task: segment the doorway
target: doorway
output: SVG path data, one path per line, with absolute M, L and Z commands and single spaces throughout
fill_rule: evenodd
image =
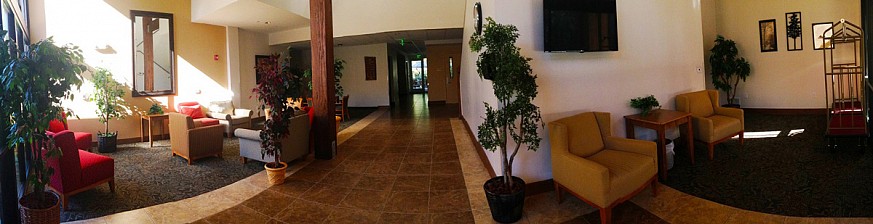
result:
M 427 70 L 427 58 L 417 59 L 409 60 L 410 68 L 411 80 L 410 84 L 411 89 L 411 93 L 427 93 L 429 89 L 428 77 Z

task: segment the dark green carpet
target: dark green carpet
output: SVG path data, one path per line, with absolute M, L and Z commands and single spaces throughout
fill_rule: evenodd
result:
M 833 150 L 826 147 L 824 135 L 825 115 L 766 115 L 746 113 L 746 136 L 755 135 L 751 132 L 779 131 L 776 137 L 747 139 L 742 147 L 736 139 L 716 146 L 714 160 L 708 160 L 706 146 L 701 144 L 695 145 L 696 165 L 691 166 L 685 146 L 677 147 L 676 163 L 665 184 L 678 190 L 719 203 L 744 209 L 780 215 L 816 217 L 873 217 L 873 153 L 863 147 L 858 147 L 859 142 L 856 138 L 837 140 L 839 147 Z

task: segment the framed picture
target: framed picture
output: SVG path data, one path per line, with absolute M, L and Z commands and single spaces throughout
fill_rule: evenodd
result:
M 761 52 L 769 52 L 778 51 L 777 39 L 776 34 L 776 23 L 774 18 L 769 20 L 763 20 L 759 21 L 759 26 L 760 42 Z
M 257 68 L 260 63 L 261 65 L 262 61 L 266 62 L 269 58 L 271 56 L 267 55 L 255 55 L 255 59 L 256 77 L 256 84 L 261 82 L 262 72 Z
M 824 22 L 820 23 L 812 23 L 814 50 L 821 50 L 826 48 L 833 49 L 833 45 L 829 42 L 831 41 L 824 38 L 832 37 L 833 33 L 833 29 L 828 29 L 833 26 L 833 22 Z
M 376 67 L 376 57 L 369 57 L 369 56 L 364 58 L 365 60 L 365 80 L 377 80 Z
M 788 51 L 798 51 L 803 49 L 802 32 L 802 27 L 801 12 L 791 12 L 785 14 L 786 18 L 786 42 Z

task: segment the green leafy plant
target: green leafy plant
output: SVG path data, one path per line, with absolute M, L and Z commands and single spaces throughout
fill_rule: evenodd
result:
M 527 150 L 536 151 L 541 140 L 537 132 L 543 125 L 539 107 L 531 103 L 537 94 L 536 75 L 533 75 L 529 63 L 531 59 L 521 55 L 520 49 L 514 45 L 518 37 L 518 31 L 515 26 L 498 24 L 491 18 L 487 18 L 483 34 L 472 36 L 469 42 L 471 50 L 480 54 L 477 60 L 477 71 L 481 78 L 491 77 L 495 95 L 499 101 L 496 109 L 485 102 L 486 111 L 485 120 L 478 128 L 478 138 L 483 147 L 493 152 L 499 150 L 501 157 L 502 173 L 505 192 L 511 192 L 515 187 L 512 178 L 512 164 L 520 148 L 525 145 Z M 510 137 L 516 143 L 510 155 L 507 147 Z
M 98 133 L 98 136 L 105 137 L 117 136 L 117 132 L 109 132 L 109 121 L 113 119 L 120 119 L 129 115 L 129 108 L 123 99 L 124 94 L 123 85 L 117 82 L 110 71 L 104 68 L 96 68 L 96 70 L 92 76 L 92 81 L 95 91 L 89 98 L 89 101 L 95 102 L 97 105 L 96 113 L 100 122 L 104 124 L 104 132 Z
M 0 49 L 3 52 L 13 50 L 8 61 L 4 62 L 6 54 L 0 52 L 0 62 L 5 66 L 0 79 L 0 86 L 4 95 L 2 102 L 5 111 L 3 120 L 8 119 L 12 125 L 8 129 L 9 134 L 6 139 L 9 147 L 28 151 L 27 172 L 27 179 L 32 191 L 36 196 L 31 208 L 47 208 L 51 206 L 44 196 L 45 186 L 49 183 L 54 170 L 46 164 L 47 159 L 58 157 L 62 153 L 54 144 L 54 140 L 46 134 L 50 121 L 57 119 L 62 119 L 61 112 L 65 110 L 61 105 L 63 101 L 74 99 L 72 88 L 78 89 L 82 82 L 80 74 L 86 70 L 80 48 L 71 45 L 57 46 L 50 38 L 30 45 L 29 50 L 22 52 L 18 52 L 11 48 Z M 68 115 L 73 111 L 67 110 Z
M 344 90 L 341 84 L 341 79 L 343 75 L 344 66 L 346 62 L 340 59 L 335 59 L 334 64 L 335 90 L 336 88 L 335 95 L 336 97 L 341 98 L 344 94 Z M 308 81 L 308 87 L 311 92 L 312 88 L 312 69 L 308 69 L 304 72 L 304 76 Z
M 292 58 L 293 49 L 289 46 L 286 51 L 286 56 L 283 60 L 281 66 L 281 75 L 285 77 L 286 94 L 289 94 L 286 96 L 295 99 L 303 98 L 309 96 L 311 91 L 311 83 L 309 87 L 304 87 L 307 82 L 306 77 L 303 70 L 294 65 Z
M 647 116 L 649 112 L 650 112 L 652 108 L 656 107 L 660 108 L 661 105 L 660 105 L 658 101 L 653 95 L 648 95 L 650 96 L 642 97 L 638 97 L 630 100 L 630 106 L 641 111 L 642 116 Z
M 163 108 L 158 104 L 152 104 L 152 105 L 149 109 L 148 114 L 151 115 L 158 114 L 162 114 L 164 113 Z
M 275 158 L 275 162 L 267 165 L 273 168 L 277 168 L 281 166 L 281 151 L 282 145 L 281 140 L 289 134 L 288 125 L 294 109 L 286 104 L 287 78 L 281 74 L 278 64 L 279 55 L 271 55 L 268 59 L 260 62 L 257 66 L 258 70 L 262 72 L 262 80 L 253 91 L 257 96 L 260 103 L 260 109 L 270 109 L 269 116 L 264 125 L 264 130 L 260 132 L 261 144 L 262 152 L 261 150 L 262 157 L 269 155 Z
M 748 61 L 742 57 L 738 57 L 738 50 L 734 41 L 729 39 L 725 39 L 723 36 L 719 35 L 715 41 L 715 46 L 710 50 L 711 54 L 709 60 L 711 67 L 711 75 L 712 81 L 716 89 L 720 90 L 725 92 L 729 104 L 735 104 L 736 100 L 736 87 L 741 80 L 745 81 L 750 74 L 750 65 Z

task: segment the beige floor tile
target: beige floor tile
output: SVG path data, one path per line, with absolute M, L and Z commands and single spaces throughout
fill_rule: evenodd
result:
M 178 202 L 172 202 L 145 208 L 146 212 L 150 215 L 155 222 L 161 224 L 182 223 L 186 223 L 195 221 L 202 218 L 207 217 L 197 212 L 193 211 L 187 206 Z
M 92 219 L 84 220 L 69 222 L 64 223 L 66 224 L 107 224 L 110 222 L 107 222 L 106 218 L 102 217 L 97 218 Z
M 724 223 L 729 224 L 780 224 L 786 222 L 786 217 L 777 215 L 763 213 L 738 209 L 734 209 L 737 210 L 735 214 Z
M 715 203 L 705 200 L 693 197 L 691 197 L 687 203 L 677 208 L 672 212 L 673 216 L 664 220 L 674 224 L 682 224 L 686 223 L 691 224 L 699 224 L 716 223 L 721 224 L 726 222 L 739 211 L 731 207 Z
M 107 216 L 104 217 L 107 223 L 114 224 L 116 223 L 121 224 L 148 224 L 155 223 L 150 214 L 144 210 L 138 209 L 139 210 L 134 210 L 126 212 L 119 213 Z

